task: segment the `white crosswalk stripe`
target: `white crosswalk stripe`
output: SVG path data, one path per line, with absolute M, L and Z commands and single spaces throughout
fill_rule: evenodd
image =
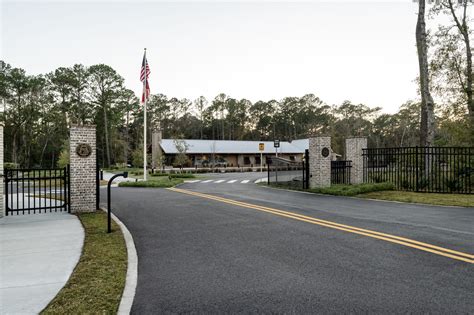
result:
M 205 183 L 214 183 L 212 184 L 231 183 L 229 184 L 235 183 L 246 184 L 250 183 L 259 182 L 259 180 L 256 181 L 247 179 L 209 179 L 205 180 L 199 179 L 196 179 L 192 180 L 185 180 L 185 183 L 200 183 L 198 184 Z

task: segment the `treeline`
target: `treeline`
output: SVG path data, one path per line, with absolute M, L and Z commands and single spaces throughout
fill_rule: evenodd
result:
M 2 120 L 4 125 L 5 161 L 24 167 L 51 167 L 67 162 L 68 126 L 91 124 L 97 125 L 97 141 L 99 164 L 105 167 L 119 163 L 134 163 L 137 167 L 141 160 L 143 129 L 143 115 L 138 98 L 133 92 L 125 87 L 123 78 L 111 67 L 103 64 L 88 66 L 77 64 L 71 67 L 62 67 L 43 75 L 28 75 L 24 70 L 0 61 L 0 96 L 4 105 Z M 414 146 L 419 144 L 420 103 L 407 101 L 395 114 L 384 114 L 379 107 L 371 108 L 363 104 L 353 104 L 349 100 L 337 105 L 329 105 L 312 93 L 299 97 L 286 97 L 280 100 L 258 101 L 254 103 L 246 99 L 236 99 L 221 93 L 211 100 L 201 97 L 194 100 L 183 99 L 157 94 L 150 97 L 147 111 L 148 135 L 151 139 L 151 130 L 161 124 L 164 138 L 187 139 L 262 140 L 293 140 L 319 135 L 329 135 L 333 137 L 333 150 L 342 154 L 344 138 L 351 136 L 368 136 L 369 146 L 384 147 Z M 437 114 L 436 145 L 473 145 L 469 133 L 470 128 L 466 110 L 451 106 L 438 106 Z

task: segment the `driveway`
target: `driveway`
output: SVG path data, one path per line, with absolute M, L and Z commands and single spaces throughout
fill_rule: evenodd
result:
M 271 189 L 240 181 L 215 183 L 221 179 L 217 176 L 211 183 L 192 182 L 180 186 L 185 192 L 156 189 L 117 188 L 112 192 L 114 212 L 127 226 L 135 240 L 139 259 L 137 292 L 132 310 L 135 314 L 192 312 L 197 313 L 338 313 L 357 312 L 474 313 L 474 269 L 469 257 L 464 261 L 437 254 L 438 250 L 428 251 L 378 238 L 298 219 L 302 215 L 316 219 L 406 238 L 469 255 L 474 253 L 474 208 L 435 207 L 315 195 Z M 282 216 L 265 209 L 285 210 L 290 215 Z

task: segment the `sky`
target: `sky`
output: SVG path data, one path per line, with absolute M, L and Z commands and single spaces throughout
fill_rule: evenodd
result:
M 87 65 L 102 63 L 112 66 L 125 80 L 125 85 L 140 95 L 142 86 L 138 76 L 145 46 L 151 71 L 149 84 L 153 93 L 162 93 L 170 97 L 194 99 L 203 94 L 209 101 L 221 92 L 238 99 L 245 98 L 252 101 L 277 99 L 313 93 L 328 104 L 339 104 L 346 100 L 356 103 L 382 107 L 384 112 L 393 113 L 407 100 L 418 98 L 415 80 L 418 72 L 415 36 L 417 4 L 409 0 L 387 1 L 312 1 L 296 2 L 244 1 L 224 2 L 178 1 L 174 2 L 154 1 L 111 1 L 95 2 L 89 1 L 35 2 L 3 0 L 0 7 L 1 59 L 14 66 L 23 68 L 30 74 L 48 73 L 61 66 L 71 66 L 76 63 Z

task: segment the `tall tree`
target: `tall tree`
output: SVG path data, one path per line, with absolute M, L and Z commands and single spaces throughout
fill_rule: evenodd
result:
M 452 22 L 452 25 L 440 25 L 438 30 L 435 35 L 435 40 L 434 44 L 436 48 L 433 65 L 435 76 L 441 77 L 442 93 L 450 89 L 461 93 L 461 99 L 466 105 L 470 123 L 471 137 L 471 144 L 474 144 L 474 100 L 473 91 L 474 73 L 472 57 L 472 53 L 473 49 L 471 45 L 472 28 L 469 26 L 473 24 L 468 14 L 469 12 L 468 8 L 473 6 L 472 1 L 466 0 L 455 1 L 451 0 L 441 0 L 438 5 L 433 8 L 432 12 L 435 14 L 443 14 L 449 16 Z
M 118 102 L 120 94 L 123 89 L 123 78 L 117 74 L 115 70 L 109 66 L 102 64 L 90 66 L 89 70 L 91 78 L 90 81 L 92 94 L 91 92 L 92 103 L 93 102 L 97 109 L 96 121 L 101 123 L 97 123 L 98 127 L 98 134 L 104 133 L 104 144 L 103 153 L 105 153 L 105 164 L 108 168 L 112 163 L 111 154 L 111 143 L 109 134 L 110 132 L 109 116 L 111 115 L 111 110 Z
M 200 139 L 203 139 L 204 122 L 205 120 L 204 115 L 205 117 L 205 110 L 208 104 L 208 103 L 205 97 L 204 96 L 200 96 L 194 101 L 194 105 L 196 109 L 198 118 L 200 122 Z
M 428 51 L 425 17 L 425 0 L 418 0 L 419 5 L 417 22 L 416 27 L 416 40 L 420 74 L 419 74 L 421 101 L 420 143 L 421 146 L 432 146 L 434 141 L 435 124 L 434 107 L 434 102 L 430 92 L 428 61 Z

